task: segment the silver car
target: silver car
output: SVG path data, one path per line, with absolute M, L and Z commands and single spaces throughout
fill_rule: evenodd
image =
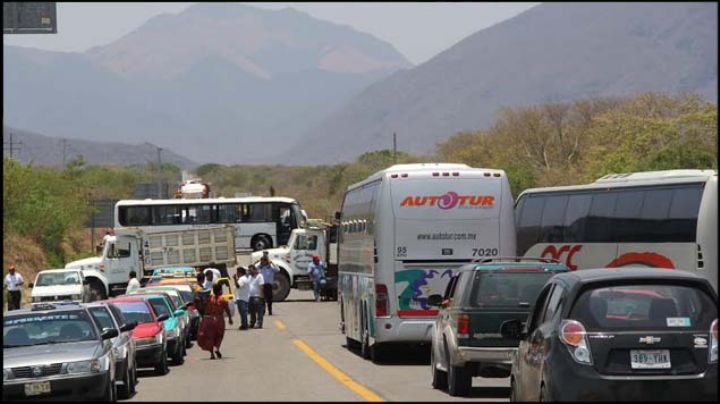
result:
M 116 362 L 116 372 L 118 376 L 117 381 L 119 398 L 128 398 L 134 394 L 137 377 L 137 373 L 135 359 L 136 346 L 135 341 L 132 337 L 132 331 L 138 323 L 134 322 L 127 322 L 117 307 L 105 301 L 87 304 L 85 305 L 102 330 L 109 329 L 118 329 L 119 335 L 111 339 L 113 347 L 112 347 Z
M 111 340 L 119 335 L 116 329 L 101 330 L 92 319 L 88 309 L 76 304 L 61 304 L 39 303 L 30 308 L 5 313 L 3 320 L 3 400 L 74 399 L 95 399 L 105 401 L 116 401 L 115 360 Z

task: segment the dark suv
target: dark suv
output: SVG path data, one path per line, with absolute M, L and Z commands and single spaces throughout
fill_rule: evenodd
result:
M 530 307 L 545 284 L 553 275 L 569 271 L 565 265 L 553 260 L 524 258 L 495 258 L 461 268 L 449 282 L 444 296 L 434 295 L 429 296 L 429 303 L 441 309 L 432 331 L 431 366 L 433 388 L 447 388 L 451 396 L 463 396 L 469 393 L 473 376 L 504 378 L 510 376 L 511 356 L 518 345 L 518 339 L 503 337 L 500 333 L 501 327 L 508 321 L 527 318 Z
M 717 400 L 718 353 L 717 294 L 707 280 L 685 271 L 649 268 L 617 268 L 584 270 L 557 275 L 542 289 L 524 328 L 519 320 L 505 324 L 502 334 L 509 338 L 521 337 L 521 341 L 513 363 L 511 379 L 511 401 L 658 401 Z

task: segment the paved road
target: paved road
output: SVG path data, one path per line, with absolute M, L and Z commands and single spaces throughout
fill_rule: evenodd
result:
M 202 351 L 196 346 L 189 350 L 186 362 L 182 366 L 173 367 L 167 376 L 154 377 L 151 370 L 139 372 L 140 380 L 136 394 L 130 401 L 364 401 L 376 399 L 388 401 L 424 401 L 507 400 L 509 393 L 509 379 L 474 379 L 471 396 L 467 398 L 455 398 L 442 391 L 433 390 L 430 384 L 429 357 L 428 349 L 398 349 L 383 365 L 377 365 L 344 347 L 345 338 L 338 330 L 338 302 L 312 302 L 312 292 L 292 290 L 288 301 L 274 304 L 274 316 L 266 316 L 264 328 L 244 331 L 237 330 L 239 320 L 236 316 L 233 327 L 228 324 L 222 348 L 223 359 L 211 361 L 207 352 Z

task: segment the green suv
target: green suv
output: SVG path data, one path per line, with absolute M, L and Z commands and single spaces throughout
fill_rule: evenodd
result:
M 504 338 L 501 334 L 502 325 L 515 319 L 525 321 L 532 305 L 546 282 L 555 274 L 570 271 L 567 267 L 556 260 L 519 258 L 495 258 L 467 265 L 456 272 L 447 285 L 445 295 L 429 295 L 428 304 L 441 308 L 432 332 L 431 365 L 433 388 L 447 388 L 451 396 L 464 396 L 469 393 L 473 376 L 504 378 L 510 375 L 512 355 L 520 342 L 516 339 Z

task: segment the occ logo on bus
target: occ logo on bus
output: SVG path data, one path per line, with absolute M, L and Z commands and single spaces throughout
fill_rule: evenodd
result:
M 548 245 L 542 252 L 540 255 L 541 258 L 551 258 L 562 262 L 562 256 L 567 254 L 565 261 L 565 263 L 570 270 L 573 271 L 577 270 L 577 265 L 573 264 L 573 257 L 576 253 L 582 249 L 583 245 L 563 245 L 558 248 L 553 245 Z

